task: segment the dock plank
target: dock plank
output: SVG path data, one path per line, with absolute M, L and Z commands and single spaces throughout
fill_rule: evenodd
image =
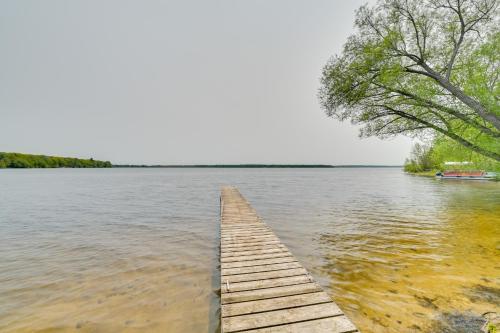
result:
M 301 275 L 307 274 L 307 271 L 303 268 L 293 268 L 291 269 L 279 270 L 275 271 L 263 272 L 242 274 L 221 276 L 223 281 L 228 281 L 231 283 L 242 282 L 263 280 L 268 279 L 285 277 Z
M 239 282 L 227 283 L 221 285 L 221 292 L 226 293 L 238 291 L 244 291 L 275 287 L 292 285 L 311 282 L 311 278 L 306 274 L 301 275 L 289 277 L 281 277 L 277 278 L 260 280 L 256 281 Z
M 344 315 L 342 316 L 332 317 L 302 322 L 259 329 L 246 330 L 247 333 L 313 333 L 324 332 L 347 333 L 352 333 L 359 332 L 351 321 Z M 227 333 L 231 331 L 224 331 Z
M 241 262 L 253 260 L 268 259 L 278 258 L 292 256 L 290 252 L 286 251 L 282 251 L 280 252 L 269 253 L 250 255 L 233 256 L 227 257 L 221 257 L 221 262 L 228 262 L 226 263 L 235 262 Z
M 296 260 L 293 256 L 289 255 L 288 256 L 271 259 L 258 259 L 247 261 L 242 261 L 230 262 L 224 263 L 224 267 L 227 268 L 245 267 L 256 266 L 267 265 L 285 263 L 291 262 L 295 262 Z
M 359 332 L 354 325 L 323 290 L 274 233 L 263 221 L 235 187 L 224 187 L 221 196 L 221 235 L 220 239 L 221 303 L 221 333 L 242 332 L 320 332 L 344 333 Z
M 302 268 L 299 262 L 293 262 L 289 263 L 286 263 L 270 265 L 253 266 L 249 267 L 228 268 L 224 268 L 221 263 L 221 276 L 240 274 L 254 273 L 263 272 L 268 272 L 281 270 L 285 270 L 295 268 Z
M 275 253 L 279 253 L 283 252 L 290 253 L 289 251 L 284 248 L 272 248 L 268 249 L 258 250 L 240 251 L 226 252 L 221 254 L 221 258 L 240 257 L 268 254 Z
M 271 288 L 254 290 L 246 291 L 239 291 L 226 293 L 222 293 L 221 296 L 222 304 L 234 303 L 239 302 L 250 301 L 264 299 L 275 298 L 284 296 L 288 296 L 321 291 L 320 286 L 315 283 L 309 283 L 303 283 L 294 285 L 286 286 L 282 286 Z
M 320 318 L 327 318 L 342 315 L 341 311 L 330 303 L 324 303 L 320 304 L 308 305 L 294 308 L 271 311 L 261 313 L 241 315 L 239 316 L 223 318 L 222 324 L 228 332 L 234 331 L 238 331 L 288 324 Z
M 324 303 L 331 302 L 330 296 L 323 292 L 317 292 L 313 293 L 281 297 L 276 299 L 269 299 L 237 303 L 222 305 L 221 312 L 222 310 L 222 317 L 227 317 L 245 314 L 257 313 L 301 306 Z

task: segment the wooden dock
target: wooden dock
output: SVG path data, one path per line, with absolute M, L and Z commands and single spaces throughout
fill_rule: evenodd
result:
M 220 255 L 221 267 L 221 333 L 240 332 L 325 332 L 339 333 L 358 332 L 354 325 L 301 265 L 266 224 L 260 218 L 235 187 L 223 187 L 221 198 L 221 251 Z

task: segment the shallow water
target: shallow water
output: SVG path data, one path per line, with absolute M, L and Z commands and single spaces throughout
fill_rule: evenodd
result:
M 467 316 L 476 317 L 487 311 L 500 311 L 500 183 L 443 181 L 406 175 L 396 169 L 57 169 L 53 170 L 0 170 L 0 332 L 216 332 L 218 325 L 218 208 L 220 187 L 227 184 L 236 185 L 267 222 L 363 332 L 424 332 L 443 331 L 439 326 L 443 319 Z

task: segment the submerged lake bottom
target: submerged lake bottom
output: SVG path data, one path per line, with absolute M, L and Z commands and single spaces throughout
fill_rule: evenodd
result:
M 235 185 L 259 214 L 362 332 L 475 332 L 483 323 L 482 314 L 500 311 L 500 183 L 483 181 L 459 181 L 409 176 L 396 168 L 270 169 L 124 169 L 52 169 L 0 170 L 0 332 L 218 332 L 219 324 L 219 202 L 220 188 L 225 185 Z

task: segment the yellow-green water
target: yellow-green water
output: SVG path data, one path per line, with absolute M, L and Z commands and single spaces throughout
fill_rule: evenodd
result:
M 434 226 L 430 227 L 421 225 L 417 233 L 402 225 L 376 237 L 355 236 L 348 241 L 365 245 L 355 250 L 356 254 L 329 254 L 325 273 L 331 277 L 332 294 L 364 332 L 439 332 L 438 327 L 445 325 L 449 316 L 479 315 L 489 311 L 498 311 L 500 296 L 499 238 L 500 232 L 500 210 L 490 211 L 456 211 L 451 209 L 438 217 L 446 224 L 436 231 Z M 325 236 L 322 240 L 327 243 L 335 242 L 335 237 Z
M 223 170 L 219 169 L 113 169 L 109 170 L 0 170 L 0 332 L 216 332 L 218 328 L 218 196 L 220 185 L 235 184 L 267 222 L 363 332 L 444 332 L 448 324 L 456 326 L 448 332 L 457 332 L 468 325 L 474 326 L 483 312 L 500 310 L 500 183 L 443 181 L 409 176 L 396 169 L 258 169 Z

